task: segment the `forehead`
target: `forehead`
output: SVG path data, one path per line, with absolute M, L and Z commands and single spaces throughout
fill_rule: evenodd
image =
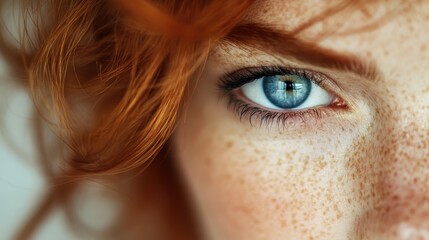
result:
M 427 66 L 429 62 L 427 46 L 429 39 L 429 23 L 429 1 L 323 1 L 305 0 L 301 1 L 271 0 L 256 1 L 243 21 L 245 23 L 254 23 L 266 25 L 280 32 L 294 33 L 300 39 L 315 43 L 321 47 L 343 54 L 352 54 L 367 62 L 376 62 L 386 79 L 394 79 L 400 70 L 402 74 L 416 70 L 421 74 L 428 74 L 422 66 Z M 255 62 L 255 54 L 250 51 L 243 52 L 238 51 L 239 61 L 250 62 Z M 229 54 L 236 49 L 228 49 Z
M 292 0 L 257 0 L 254 4 L 246 17 L 245 21 L 256 22 L 274 25 L 280 25 L 284 28 L 290 31 L 312 22 L 310 29 L 327 30 L 345 30 L 351 27 L 361 27 L 382 20 L 386 20 L 389 15 L 393 17 L 395 14 L 404 13 L 429 17 L 429 1 L 408 1 L 390 0 L 378 1 L 380 0 L 368 1 L 334 0 L 327 0 L 323 1 L 317 0 L 302 0 L 298 1 Z
M 422 30 L 427 30 L 429 26 L 427 22 L 429 19 L 429 1 L 400 1 L 396 0 L 374 1 L 327 0 L 326 1 L 312 0 L 302 0 L 298 1 L 290 0 L 258 0 L 252 7 L 243 22 L 251 22 L 269 25 L 283 31 L 295 33 L 299 36 L 314 41 L 322 42 L 322 40 L 342 37 L 342 40 L 352 37 L 356 39 L 359 37 L 374 37 L 370 34 L 376 32 L 385 25 L 396 23 L 396 29 L 400 28 L 401 32 L 411 32 L 425 35 Z

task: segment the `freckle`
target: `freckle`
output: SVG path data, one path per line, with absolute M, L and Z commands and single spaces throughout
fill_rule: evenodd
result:
M 223 175 L 224 179 L 229 180 L 231 179 L 231 174 L 227 173 Z
M 326 167 L 327 163 L 323 161 L 318 161 L 317 164 L 317 170 L 320 171 L 324 169 Z
M 244 185 L 245 183 L 244 179 L 240 178 L 239 177 L 238 182 L 240 185 Z
M 336 214 L 337 219 L 340 219 L 342 216 L 342 214 L 340 210 L 339 209 L 338 204 L 335 204 L 334 206 L 334 210 Z
M 230 141 L 229 140 L 226 144 L 226 149 L 229 149 L 233 147 L 234 146 L 234 142 Z
M 383 53 L 385 57 L 389 56 L 390 53 L 389 52 L 386 48 Z
M 367 57 L 371 58 L 372 56 L 372 52 L 368 51 L 369 52 L 366 52 Z
M 206 166 L 210 167 L 212 164 L 212 158 L 208 157 L 206 158 L 205 158 L 204 162 Z

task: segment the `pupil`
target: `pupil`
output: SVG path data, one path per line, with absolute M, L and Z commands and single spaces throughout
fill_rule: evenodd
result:
M 295 84 L 293 82 L 289 81 L 287 82 L 285 82 L 286 88 L 285 90 L 288 91 L 293 91 L 295 88 Z

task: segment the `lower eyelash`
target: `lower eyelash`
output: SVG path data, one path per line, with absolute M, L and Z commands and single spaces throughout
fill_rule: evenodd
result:
M 300 110 L 291 110 L 283 112 L 269 111 L 252 105 L 240 99 L 232 93 L 230 93 L 228 105 L 239 117 L 241 122 L 246 117 L 251 126 L 259 125 L 260 128 L 262 125 L 271 126 L 274 122 L 280 127 L 286 127 L 296 123 L 304 123 L 310 119 L 315 120 L 321 119 L 326 116 L 329 110 L 329 107 L 324 107 L 308 109 Z

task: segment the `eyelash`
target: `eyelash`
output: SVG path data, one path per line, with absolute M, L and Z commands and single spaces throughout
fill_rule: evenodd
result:
M 245 98 L 236 92 L 241 86 L 264 77 L 269 76 L 288 74 L 292 74 L 305 77 L 329 92 L 331 92 L 329 85 L 332 85 L 327 77 L 320 73 L 304 69 L 289 68 L 274 66 L 263 66 L 261 67 L 251 67 L 238 70 L 222 77 L 220 82 L 219 87 L 224 96 L 226 96 L 228 100 L 228 107 L 232 109 L 239 117 L 241 122 L 246 117 L 252 126 L 256 123 L 259 123 L 259 126 L 265 125 L 269 125 L 273 123 L 278 123 L 279 126 L 286 126 L 298 121 L 304 123 L 310 119 L 320 119 L 339 109 L 344 109 L 347 107 L 343 100 L 339 98 L 336 94 L 332 93 L 335 97 L 333 101 L 329 106 L 295 110 L 278 111 L 268 110 L 259 107 L 252 103 L 247 103 L 249 102 L 242 99 Z

